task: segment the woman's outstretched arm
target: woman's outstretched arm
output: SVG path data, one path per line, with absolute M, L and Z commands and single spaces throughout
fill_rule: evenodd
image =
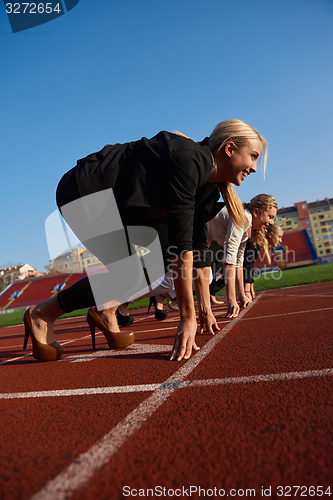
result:
M 198 305 L 199 317 L 200 333 L 203 333 L 205 329 L 209 333 L 214 335 L 215 332 L 220 330 L 211 309 L 211 304 L 209 287 L 210 271 L 211 267 L 202 267 L 193 269 L 193 278 L 194 282 L 197 301 Z
M 188 359 L 191 355 L 192 349 L 199 350 L 195 342 L 195 338 L 197 326 L 193 295 L 192 279 L 193 265 L 193 252 L 184 252 L 174 258 L 173 265 L 173 274 L 178 303 L 180 315 L 180 322 L 178 326 L 170 359 L 179 361 L 183 359 Z

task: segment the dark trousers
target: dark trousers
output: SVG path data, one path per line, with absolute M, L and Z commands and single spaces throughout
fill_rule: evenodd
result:
M 225 285 L 223 273 L 223 266 L 222 262 L 223 256 L 223 248 L 217 241 L 213 240 L 211 243 L 210 248 L 212 259 L 212 266 L 211 264 L 213 278 L 210 287 L 210 295 L 214 295 L 223 288 Z M 217 273 L 223 274 L 220 278 L 217 278 Z

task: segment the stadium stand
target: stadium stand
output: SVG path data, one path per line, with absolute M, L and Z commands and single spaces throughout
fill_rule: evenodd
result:
M 0 294 L 0 310 L 4 310 L 28 307 L 36 304 L 48 299 L 60 290 L 65 288 L 75 283 L 83 276 L 82 273 L 64 274 L 55 275 L 39 278 L 38 279 L 15 282 L 6 289 Z
M 282 269 L 312 264 L 317 262 L 317 254 L 305 228 L 294 231 L 286 231 L 283 236 L 283 245 L 275 249 L 271 256 L 272 260 L 271 264 L 269 264 L 262 250 L 261 251 L 258 259 L 255 264 L 255 268 L 259 269 L 277 267 Z

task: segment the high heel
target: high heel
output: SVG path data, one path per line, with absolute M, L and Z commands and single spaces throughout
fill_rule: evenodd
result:
M 174 301 L 171 297 L 167 299 L 167 305 L 169 308 L 170 309 L 174 311 L 179 311 L 179 307 L 177 305 L 175 299 Z
M 25 334 L 23 347 L 24 351 L 26 349 L 29 336 L 30 335 L 32 343 L 33 349 L 33 357 L 40 361 L 52 361 L 59 360 L 63 352 L 63 347 L 58 343 L 56 341 L 51 344 L 43 344 L 38 341 L 35 337 L 32 331 L 32 325 L 30 309 L 29 307 L 25 312 L 23 318 L 25 329 Z
M 122 315 L 119 311 L 117 308 L 116 313 L 119 327 L 128 327 L 133 325 L 134 320 L 133 316 L 129 315 Z
M 92 342 L 93 349 L 95 349 L 95 329 L 96 327 L 102 332 L 106 339 L 110 349 L 120 349 L 128 346 L 134 343 L 134 332 L 111 332 L 105 325 L 93 308 L 90 308 L 87 313 L 86 318 L 91 332 Z
M 155 319 L 160 320 L 164 320 L 167 318 L 168 312 L 166 311 L 157 309 L 156 300 L 155 296 L 151 297 L 150 296 L 149 304 L 147 312 L 147 316 L 149 313 L 150 309 L 152 305 L 154 305 L 155 313 Z

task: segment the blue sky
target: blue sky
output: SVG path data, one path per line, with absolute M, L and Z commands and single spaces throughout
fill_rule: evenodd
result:
M 122 0 L 80 0 L 77 6 L 65 15 L 39 27 L 13 34 L 2 2 L 0 6 L 1 124 L 1 228 L 0 267 L 20 263 L 28 263 L 42 271 L 49 260 L 44 228 L 45 220 L 55 209 L 55 188 L 61 176 L 76 164 L 77 159 L 100 149 L 106 144 L 136 140 L 143 136 L 151 137 L 161 130 L 178 130 L 198 141 L 209 135 L 217 122 L 230 118 L 239 118 L 253 125 L 268 141 L 269 151 L 266 178 L 259 172 L 244 181 L 237 191 L 243 202 L 262 192 L 274 195 L 281 208 L 302 200 L 313 201 L 333 196 L 332 124 L 333 108 L 333 2 L 329 0 L 168 0 Z

